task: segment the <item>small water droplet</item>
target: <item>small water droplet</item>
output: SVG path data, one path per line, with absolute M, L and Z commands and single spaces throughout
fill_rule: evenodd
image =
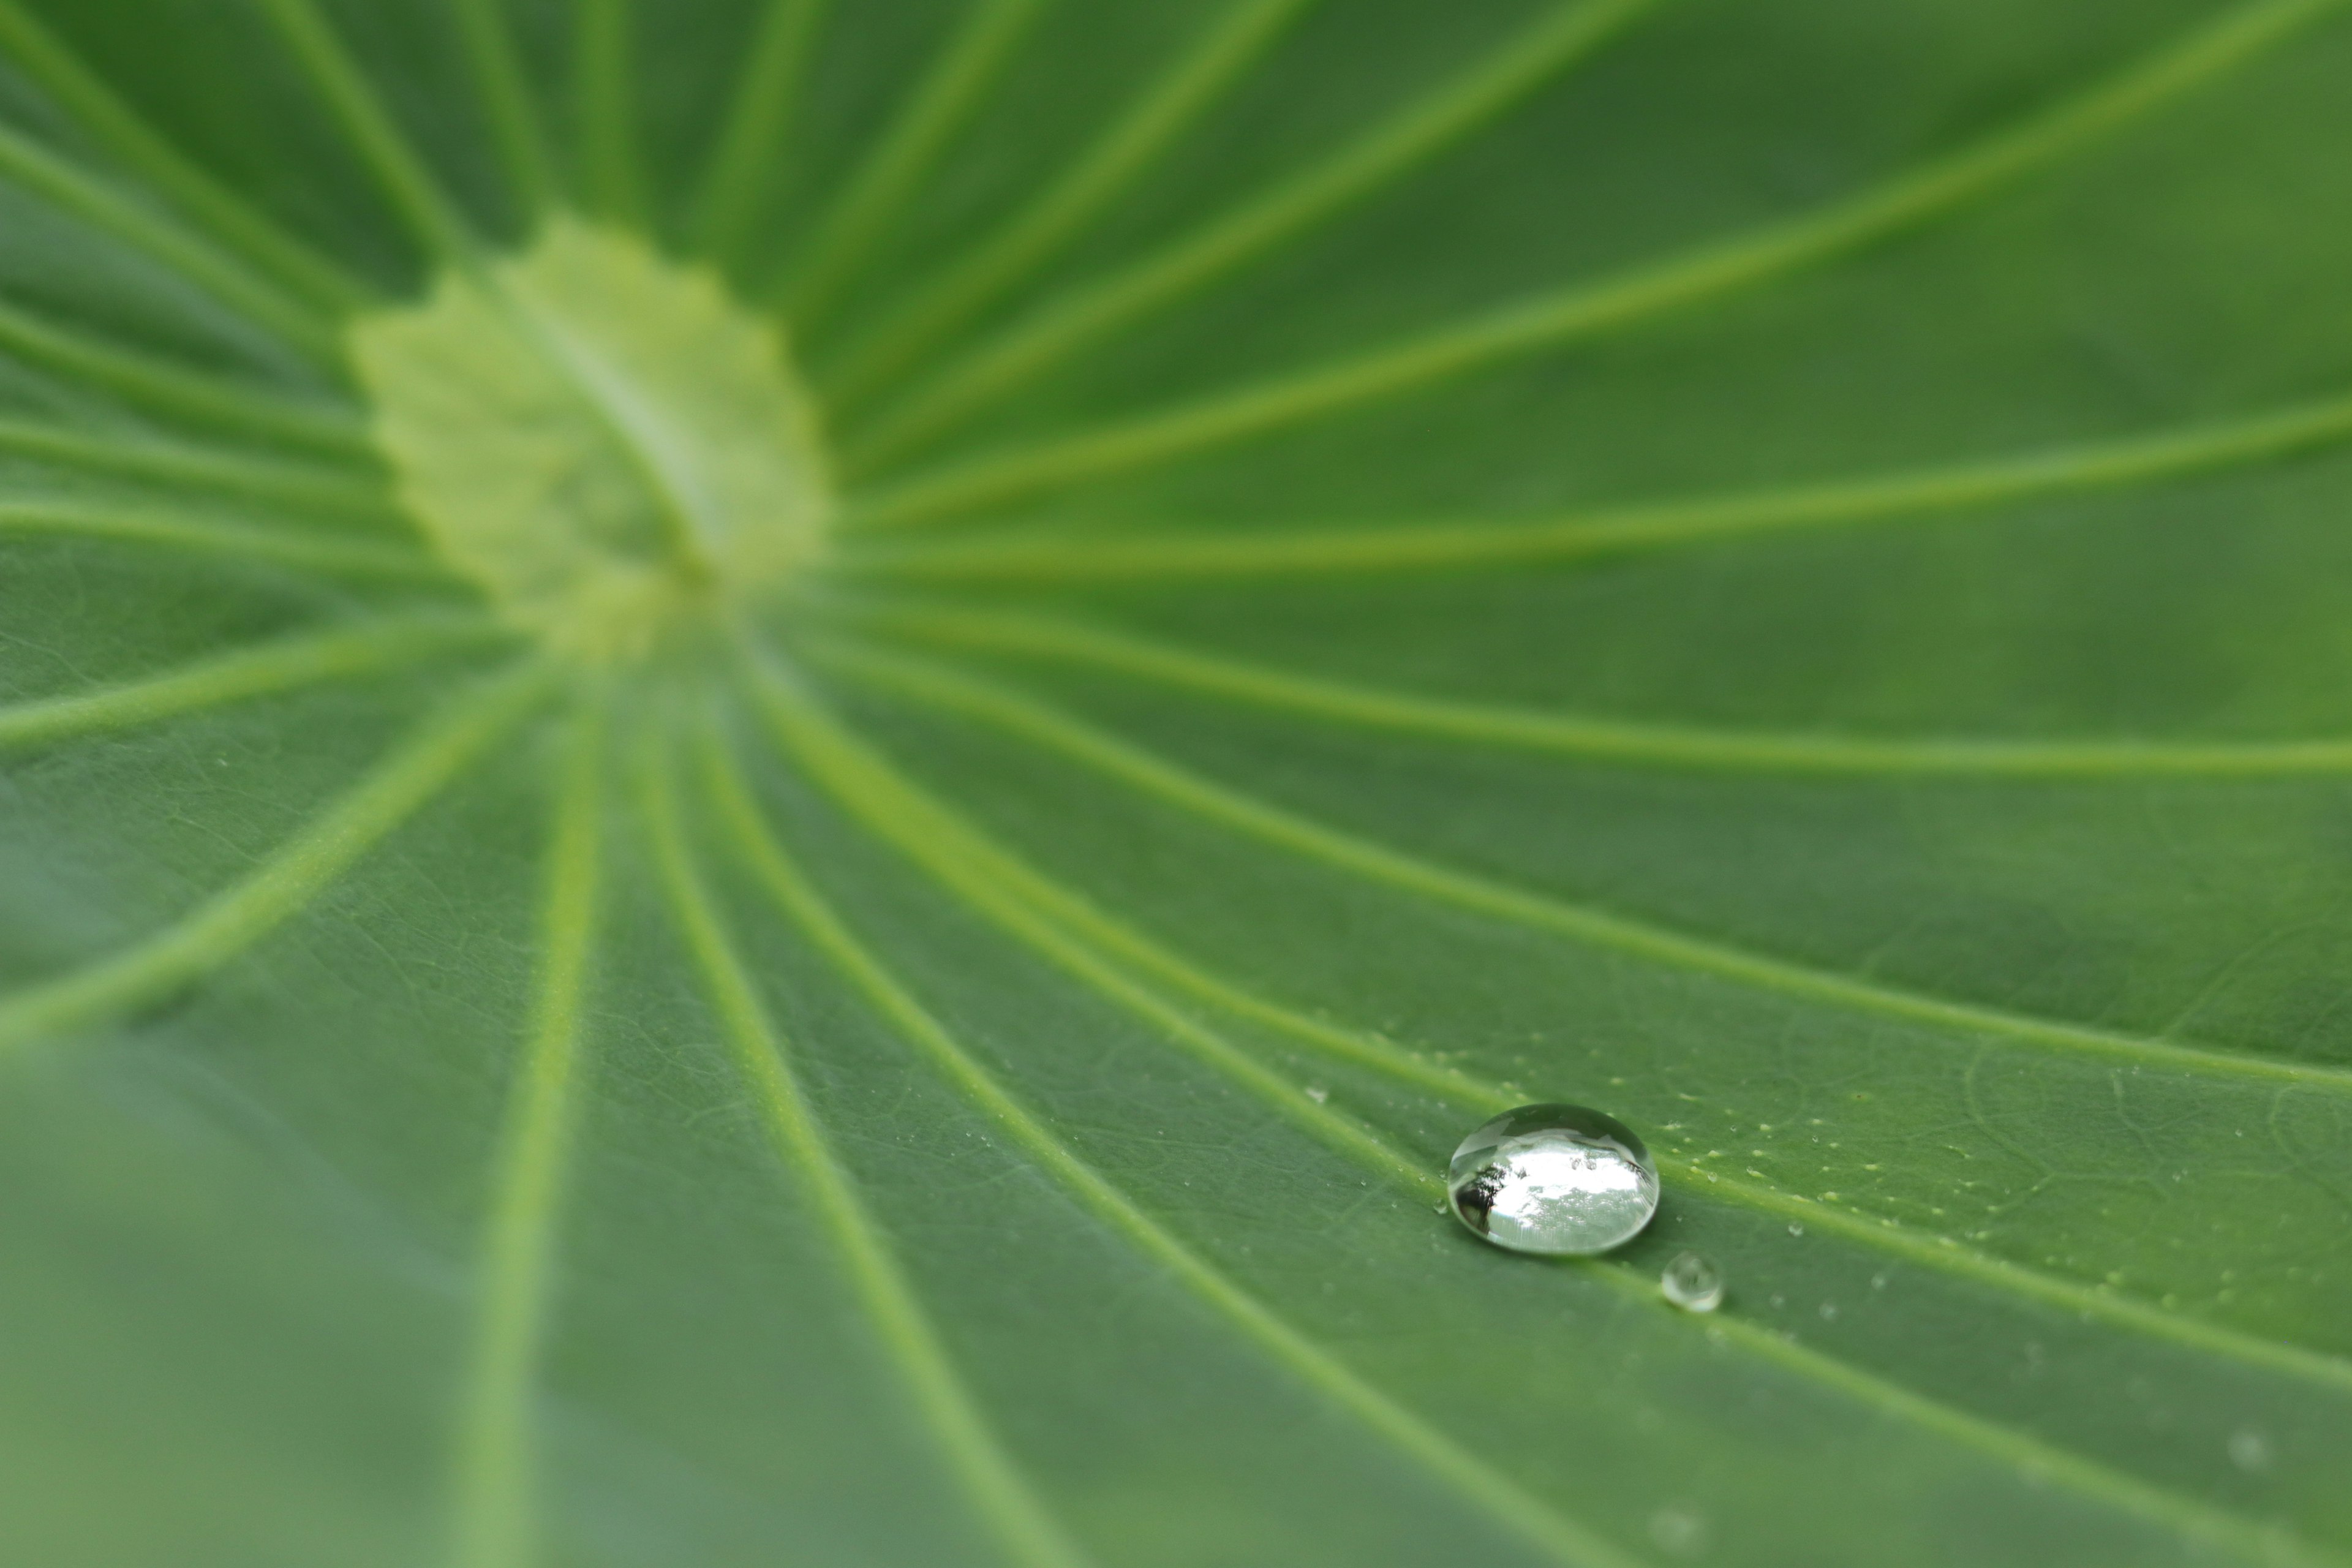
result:
M 1309 1086 L 1304 1090 L 1307 1096 L 1318 1105 L 1327 1103 L 1330 1093 L 1328 1088 L 1318 1086 Z
M 1805 1233 L 1805 1227 L 1801 1223 L 1791 1222 L 1787 1226 L 1788 1234 L 1792 1237 L 1801 1237 Z
M 1820 1304 L 1818 1310 L 1819 1315 L 1824 1321 L 1834 1321 L 1837 1317 L 1840 1310 L 1834 1301 L 1824 1301 Z
M 1710 1312 L 1719 1306 L 1724 1297 L 1724 1279 L 1716 1264 L 1694 1252 L 1685 1251 L 1673 1258 L 1662 1271 L 1660 1288 L 1667 1302 L 1691 1312 Z
M 1641 1140 L 1622 1123 L 1596 1110 L 1562 1104 L 1536 1104 L 1506 1112 L 1475 1130 L 1460 1144 L 1449 1166 L 1448 1187 L 1455 1214 L 1475 1234 L 1509 1249 L 1540 1254 L 1586 1255 L 1602 1252 L 1633 1237 L 1649 1223 L 1659 1203 L 1660 1184 L 1654 1165 Z
M 2269 1441 L 2260 1431 L 2251 1428 L 2242 1428 L 2228 1437 L 2227 1447 L 2231 1458 L 2241 1469 L 2250 1472 L 2259 1472 L 2269 1468 L 2272 1456 Z

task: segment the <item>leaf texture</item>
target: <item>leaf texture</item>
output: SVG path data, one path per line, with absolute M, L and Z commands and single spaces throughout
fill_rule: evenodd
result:
M 0 0 L 0 1498 L 12 1560 L 100 1568 L 733 1564 L 2332 1564 L 2352 1556 L 2352 1018 L 2347 1016 L 2352 321 L 2343 309 L 2352 15 L 2335 0 L 1147 0 L 1100 7 L 1039 0 Z M 1667 1194 L 1651 1230 L 1607 1258 L 1544 1263 L 1481 1246 L 1442 1211 L 1445 1157 L 1495 1111 L 1538 1100 L 1597 1105 L 1650 1141 Z M 663 636 L 571 638 L 572 558 L 530 615 L 503 596 L 569 535 L 660 576 L 667 494 L 719 507 L 757 582 L 657 601 Z M 552 234 L 585 359 L 537 362 L 512 289 Z M 1685 1248 L 1723 1268 L 1720 1310 L 1674 1311 L 1657 1276 Z M 459 389 L 418 426 L 390 392 L 413 359 Z

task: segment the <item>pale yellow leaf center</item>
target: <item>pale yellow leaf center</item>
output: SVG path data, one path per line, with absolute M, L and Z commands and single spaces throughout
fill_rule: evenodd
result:
M 737 305 L 713 274 L 668 262 L 638 239 L 564 217 L 527 250 L 473 272 L 448 273 L 420 305 L 360 317 L 352 329 L 352 354 L 373 406 L 376 438 L 394 468 L 403 500 L 445 559 L 484 588 L 509 618 L 571 655 L 597 661 L 642 656 L 675 627 L 709 619 L 803 570 L 823 550 L 835 507 L 814 405 L 793 369 L 781 328 Z

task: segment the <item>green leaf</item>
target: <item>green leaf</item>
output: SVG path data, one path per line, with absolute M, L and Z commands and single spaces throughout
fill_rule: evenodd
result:
M 2327 0 L 1129 1 L 0 0 L 0 1503 L 11 1560 L 93 1568 L 564 1564 L 2322 1564 L 2352 1562 L 2352 907 L 2347 904 L 2352 344 L 2341 200 L 2352 7 Z M 1649 1141 L 1666 1194 L 1649 1231 L 1606 1258 L 1542 1261 L 1482 1245 L 1443 1209 L 1447 1155 L 1497 1110 L 1541 1100 L 1595 1105 Z M 1668 1307 L 1659 1271 L 1689 1249 L 1728 1281 L 1712 1314 Z

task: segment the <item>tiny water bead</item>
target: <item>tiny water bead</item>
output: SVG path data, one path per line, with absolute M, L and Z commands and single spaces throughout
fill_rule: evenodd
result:
M 1725 1292 L 1724 1277 L 1717 1265 L 1695 1252 L 1684 1251 L 1669 1261 L 1661 1273 L 1660 1291 L 1670 1304 L 1689 1311 L 1702 1313 L 1712 1311 L 1721 1304 Z
M 1447 1175 L 1453 1211 L 1472 1232 L 1507 1249 L 1547 1255 L 1587 1255 L 1603 1252 L 1634 1237 L 1648 1224 L 1658 1205 L 1661 1186 L 1654 1164 L 1639 1137 L 1615 1119 L 1588 1108 L 1561 1104 L 1535 1104 L 1507 1111 L 1475 1130 L 1455 1151 Z

